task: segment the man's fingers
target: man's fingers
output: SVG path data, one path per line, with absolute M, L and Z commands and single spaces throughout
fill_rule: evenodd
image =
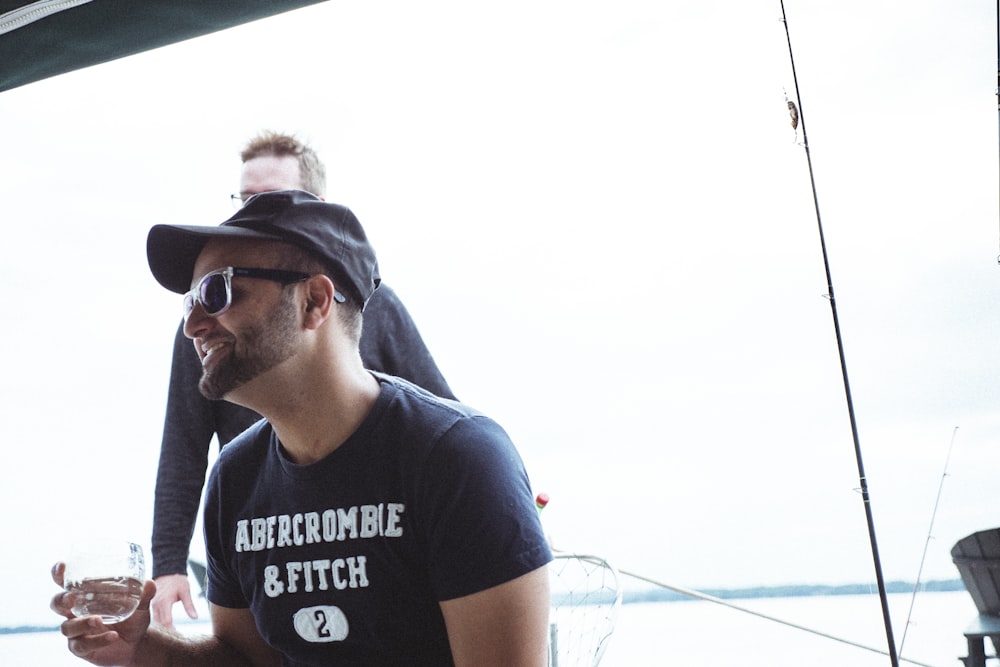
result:
M 92 654 L 111 645 L 119 640 L 119 634 L 111 629 L 97 634 L 89 634 L 85 633 L 66 637 L 69 650 L 73 655 L 85 659 Z M 87 617 L 88 621 L 94 617 Z M 72 623 L 72 621 L 67 621 L 67 623 Z
M 65 562 L 57 562 L 52 566 L 51 573 L 53 580 L 58 586 L 63 587 L 64 584 Z
M 72 598 L 66 591 L 62 591 L 53 597 L 50 603 L 50 608 L 57 614 L 69 618 L 73 618 L 74 616 L 71 611 L 72 603 Z
M 64 590 L 60 590 L 60 592 L 51 598 L 50 608 L 56 613 L 67 618 L 73 618 L 74 616 L 71 610 L 73 603 L 73 595 Z M 52 567 L 51 574 L 53 580 L 61 589 L 64 584 L 65 563 L 57 562 Z
M 188 598 L 182 601 L 187 614 L 190 619 L 198 619 L 198 613 L 196 608 L 190 598 Z

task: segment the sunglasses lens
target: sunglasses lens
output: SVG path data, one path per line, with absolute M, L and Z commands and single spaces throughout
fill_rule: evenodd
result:
M 193 294 L 188 293 L 184 295 L 183 304 L 183 315 L 185 320 L 187 320 L 194 308 L 195 304 L 195 300 Z
M 226 276 L 219 274 L 213 274 L 206 277 L 199 285 L 199 299 L 206 313 L 211 316 L 223 310 L 228 304 L 228 292 L 226 282 Z

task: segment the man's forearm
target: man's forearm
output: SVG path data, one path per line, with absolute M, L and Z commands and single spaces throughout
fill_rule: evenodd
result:
M 250 660 L 217 637 L 204 635 L 187 637 L 151 626 L 136 647 L 135 660 L 131 663 L 131 667 L 246 667 L 253 664 Z

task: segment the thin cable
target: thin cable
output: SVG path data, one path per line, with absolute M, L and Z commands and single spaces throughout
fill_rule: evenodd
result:
M 844 386 L 856 457 L 862 497 L 865 510 L 871 547 L 887 640 L 888 653 L 893 667 L 899 666 L 893 635 L 886 591 L 878 549 L 869 493 L 864 468 L 855 414 L 848 376 L 845 356 L 825 239 L 821 219 L 811 158 L 806 129 L 805 116 L 798 84 L 788 24 L 783 0 L 781 0 L 782 16 L 787 40 L 796 96 L 799 122 L 802 128 L 803 146 L 806 154 L 819 236 L 827 279 L 828 297 L 831 307 Z
M 911 621 L 914 605 L 921 581 L 922 573 L 927 553 L 933 534 L 933 527 L 941 496 L 945 479 L 948 474 L 948 467 L 950 462 L 950 458 L 958 430 L 957 425 L 954 429 L 948 451 L 933 510 L 923 553 L 918 570 L 917 577 L 910 603 L 907 619 L 904 629 L 899 648 L 899 654 L 902 655 L 906 637 Z
M 764 619 L 842 643 L 883 655 L 891 655 L 883 649 L 873 647 L 827 633 L 743 607 L 720 598 L 694 590 L 671 585 L 633 572 L 618 569 L 618 573 L 686 596 L 720 605 Z M 936 667 L 932 665 L 914 660 L 905 659 L 905 662 L 922 667 Z

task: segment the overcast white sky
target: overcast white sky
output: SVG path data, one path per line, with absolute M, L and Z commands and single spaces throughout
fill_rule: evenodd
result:
M 386 281 L 403 297 L 456 394 L 504 424 L 520 448 L 536 489 L 552 495 L 543 519 L 556 547 L 601 554 L 623 569 L 689 588 L 875 581 L 873 569 L 804 150 L 789 122 L 784 95 L 795 96 L 779 2 L 515 0 L 501 5 L 435 1 L 334 2 L 0 94 L 0 194 L 4 202 L 0 297 L 7 315 L 0 342 L 6 354 L 0 389 L 7 452 L 0 474 L 4 543 L 0 625 L 50 621 L 48 567 L 76 536 L 100 529 L 148 542 L 170 352 L 181 303 L 152 280 L 145 262 L 145 234 L 154 223 L 217 224 L 231 214 L 242 142 L 263 127 L 293 132 L 316 145 L 329 166 L 330 198 L 353 208 L 374 239 Z M 962 536 L 1000 524 L 999 285 L 995 7 L 967 1 L 789 0 L 786 4 L 882 561 L 887 580 L 916 578 L 939 486 L 945 480 L 922 578 L 956 578 L 948 550 Z

